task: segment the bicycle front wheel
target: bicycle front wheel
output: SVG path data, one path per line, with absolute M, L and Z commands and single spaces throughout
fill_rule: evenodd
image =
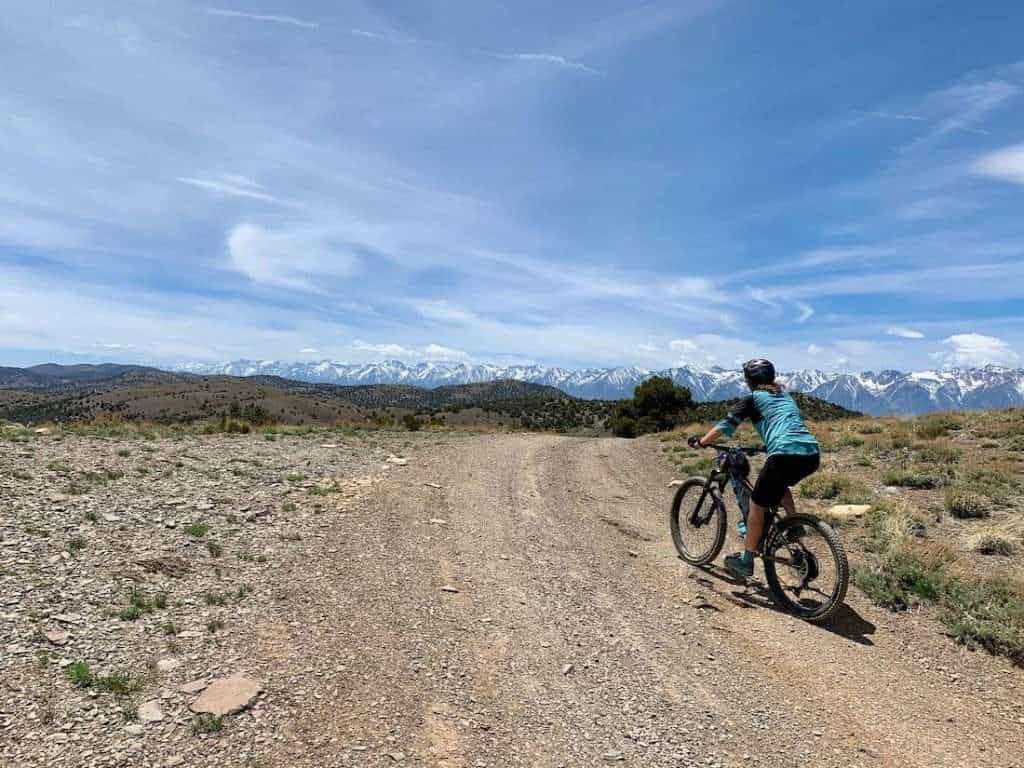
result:
M 765 577 L 773 597 L 780 606 L 804 620 L 817 623 L 827 620 L 844 601 L 849 581 L 849 567 L 846 553 L 835 530 L 828 524 L 812 516 L 799 514 L 784 518 L 771 530 L 763 554 Z
M 670 513 L 670 525 L 673 542 L 681 558 L 692 565 L 706 565 L 717 557 L 723 546 L 726 534 L 726 512 L 723 502 L 714 488 L 707 485 L 708 481 L 702 478 L 692 478 L 685 481 L 675 494 Z

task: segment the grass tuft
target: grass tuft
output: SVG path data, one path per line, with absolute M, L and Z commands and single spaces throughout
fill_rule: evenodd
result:
M 985 496 L 968 488 L 960 486 L 953 486 L 946 491 L 944 502 L 945 510 L 951 515 L 959 519 L 973 519 L 987 517 L 990 513 L 990 505 Z
M 95 680 L 94 674 L 88 664 L 84 661 L 78 661 L 71 664 L 66 668 L 65 673 L 75 686 L 81 688 L 89 688 L 94 684 Z
M 223 729 L 223 717 L 214 715 L 207 713 L 200 713 L 193 718 L 192 731 L 194 735 L 218 732 Z

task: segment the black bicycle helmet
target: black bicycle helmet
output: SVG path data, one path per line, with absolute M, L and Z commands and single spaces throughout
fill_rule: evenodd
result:
M 759 385 L 770 384 L 774 382 L 776 373 L 774 366 L 771 362 L 765 359 L 758 358 L 747 361 L 743 366 L 743 373 L 746 380 L 750 385 Z

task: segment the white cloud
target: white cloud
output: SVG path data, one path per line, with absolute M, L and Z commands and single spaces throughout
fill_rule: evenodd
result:
M 973 173 L 1013 183 L 1024 185 L 1024 143 L 1009 146 L 982 156 L 975 161 L 971 166 Z
M 1010 347 L 1008 343 L 1000 338 L 976 333 L 955 334 L 942 341 L 948 348 L 932 354 L 934 358 L 949 366 L 979 367 L 987 364 L 1004 365 L 1012 365 L 1020 361 L 1020 356 Z
M 817 356 L 821 354 L 825 351 L 823 347 L 817 345 L 812 343 L 807 348 L 807 353 L 812 356 Z
M 919 331 L 903 326 L 891 326 L 885 330 L 886 335 L 907 339 L 921 339 L 925 338 L 925 334 Z
M 300 350 L 300 354 L 318 354 L 318 349 L 311 347 L 307 347 Z
M 800 316 L 796 319 L 798 323 L 804 323 L 814 315 L 815 311 L 813 307 L 805 302 L 797 301 L 795 303 L 800 312 Z
M 722 291 L 711 281 L 702 277 L 681 277 L 673 279 L 667 283 L 664 289 L 668 297 L 675 299 L 691 299 L 699 301 L 721 303 L 730 302 L 733 298 Z
M 419 301 L 412 303 L 415 310 L 422 316 L 428 319 L 455 325 L 467 325 L 479 323 L 481 319 L 474 313 L 443 300 L 434 301 Z
M 206 8 L 206 13 L 210 15 L 279 24 L 311 29 L 319 27 L 319 23 L 303 20 L 292 16 L 271 14 L 257 14 L 217 8 Z
M 747 290 L 749 297 L 756 302 L 775 310 L 779 310 L 779 304 L 772 295 L 763 289 L 750 287 L 748 285 Z
M 232 266 L 255 282 L 308 290 L 319 290 L 313 283 L 313 277 L 340 277 L 354 274 L 358 263 L 356 257 L 340 243 L 334 233 L 313 229 L 307 230 L 301 229 L 273 231 L 251 224 L 245 223 L 237 226 L 229 233 L 228 249 Z
M 696 343 L 689 339 L 678 339 L 670 341 L 669 346 L 670 349 L 677 352 L 693 352 L 697 350 L 697 346 Z
M 354 349 L 389 357 L 410 359 L 416 356 L 416 353 L 410 349 L 394 343 L 370 343 L 358 339 L 353 341 L 352 345 Z
M 459 360 L 468 357 L 465 352 L 455 349 L 432 343 L 424 347 L 422 351 L 422 356 L 427 359 L 434 360 Z
M 395 343 L 371 343 L 356 339 L 352 343 L 353 349 L 362 352 L 369 352 L 373 354 L 390 358 L 399 358 L 404 361 L 433 360 L 465 360 L 468 356 L 465 352 L 434 343 L 428 344 L 423 347 L 410 347 Z

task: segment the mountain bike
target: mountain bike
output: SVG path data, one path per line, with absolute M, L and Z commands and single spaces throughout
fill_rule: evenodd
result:
M 774 601 L 787 611 L 809 622 L 824 622 L 842 604 L 848 587 L 849 567 L 846 553 L 836 531 L 825 522 L 809 514 L 787 515 L 784 509 L 768 508 L 760 552 L 768 587 Z M 721 445 L 708 445 L 717 451 L 708 477 L 693 477 L 684 481 L 676 491 L 670 513 L 670 526 L 674 544 L 681 558 L 693 566 L 706 566 L 717 558 L 724 544 L 727 528 L 727 514 L 723 496 L 727 484 L 731 485 L 744 522 L 748 517 L 751 491 L 749 456 L 765 452 L 765 448 L 740 448 Z

